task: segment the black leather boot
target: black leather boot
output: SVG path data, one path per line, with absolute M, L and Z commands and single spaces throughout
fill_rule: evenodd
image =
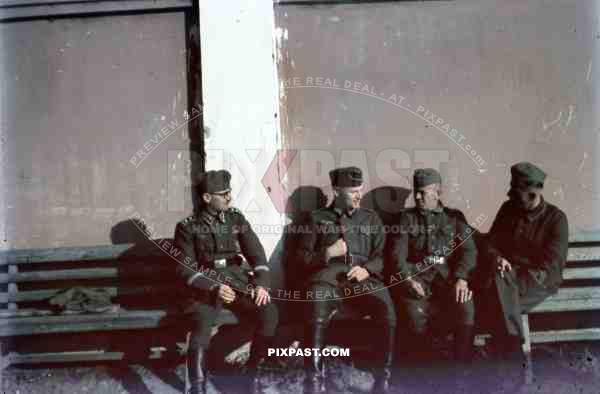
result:
M 528 360 L 522 350 L 521 344 L 522 340 L 519 336 L 511 335 L 507 333 L 502 333 L 494 335 L 492 342 L 495 358 L 498 360 L 496 364 L 500 375 L 504 376 L 506 380 L 516 382 L 519 384 L 526 378 L 530 371 L 530 365 Z
M 375 377 L 375 381 L 373 387 L 371 391 L 374 394 L 386 394 L 390 393 L 391 369 L 390 367 L 384 367 L 382 370 L 378 371 Z
M 462 363 L 469 363 L 472 361 L 473 353 L 474 331 L 474 325 L 460 325 L 457 329 L 455 333 L 454 342 L 454 352 L 455 360 Z
M 382 334 L 382 344 L 381 348 L 384 350 L 383 354 L 382 365 L 375 373 L 375 381 L 372 390 L 372 394 L 386 394 L 390 392 L 390 387 L 392 370 L 392 366 L 394 359 L 394 355 L 396 343 L 395 338 L 396 334 L 395 327 L 389 327 L 391 328 L 386 328 Z
M 187 358 L 186 362 L 187 366 L 187 371 L 190 388 L 188 392 L 190 394 L 206 394 L 207 376 L 205 368 L 205 351 L 202 347 L 197 349 L 188 349 Z
M 422 362 L 430 360 L 438 355 L 434 353 L 434 346 L 432 336 L 426 333 L 417 333 L 410 330 L 408 333 L 400 337 L 403 338 L 402 347 L 396 347 L 397 351 L 396 355 L 401 354 L 404 360 L 404 361 L 417 362 Z
M 250 356 L 246 366 L 251 381 L 250 383 L 249 392 L 253 394 L 258 394 L 262 392 L 261 377 L 264 371 L 268 356 L 268 349 L 273 345 L 273 337 L 268 337 L 257 335 L 253 340 L 251 347 Z
M 315 394 L 326 393 L 325 374 L 325 366 L 320 354 L 311 353 L 311 357 L 305 357 L 305 368 L 306 372 L 304 384 L 304 394 Z M 326 326 L 322 324 L 316 324 L 309 326 L 305 333 L 305 342 L 307 342 L 309 348 L 322 350 L 325 346 L 325 338 Z

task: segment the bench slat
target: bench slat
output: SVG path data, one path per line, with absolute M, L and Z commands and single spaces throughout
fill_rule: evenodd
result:
M 49 262 L 72 261 L 95 260 L 105 260 L 118 258 L 122 254 L 134 246 L 134 244 L 121 244 L 117 245 L 107 245 L 91 247 L 68 247 L 56 248 L 16 250 L 0 251 L 0 265 L 15 264 L 23 264 Z
M 0 274 L 0 283 L 44 282 L 48 281 L 67 280 L 96 279 L 128 278 L 141 277 L 152 275 L 160 278 L 161 273 L 167 274 L 173 271 L 172 266 L 161 265 L 147 266 L 143 265 L 138 269 L 122 267 L 88 268 L 57 270 L 51 270 L 24 272 L 19 272 L 4 274 Z
M 585 268 L 569 268 L 565 269 L 563 273 L 563 277 L 565 280 L 582 279 L 600 279 L 600 267 L 587 267 Z
M 5 336 L 34 335 L 47 334 L 70 333 L 125 330 L 160 328 L 168 324 L 159 319 L 153 319 L 148 317 L 138 320 L 134 320 L 130 318 L 126 318 L 122 320 L 116 320 L 109 322 L 84 322 L 75 324 L 45 325 L 26 325 L 24 324 L 12 327 L 4 327 L 0 328 L 0 337 Z
M 125 355 L 123 352 L 108 352 L 101 350 L 93 350 L 91 351 L 59 352 L 53 353 L 13 354 L 8 360 L 11 365 L 16 364 L 30 364 L 53 363 L 71 362 L 102 361 L 116 361 L 123 360 Z
M 557 312 L 580 311 L 596 310 L 600 309 L 600 299 L 575 299 L 573 300 L 551 301 L 547 300 L 533 308 L 529 312 L 530 314 L 534 313 L 549 312 Z
M 33 335 L 78 332 L 123 330 L 157 328 L 172 324 L 185 317 L 176 311 L 156 310 L 133 310 L 131 311 L 120 311 L 115 313 L 39 316 L 8 319 L 0 319 L 0 337 Z M 232 312 L 224 310 L 218 315 L 215 326 L 240 323 Z
M 8 318 L 23 317 L 38 316 L 47 315 L 51 315 L 54 313 L 49 310 L 42 310 L 27 308 L 29 309 L 7 310 L 0 310 L 0 318 Z
M 24 264 L 76 261 L 105 260 L 112 260 L 122 258 L 124 254 L 135 249 L 135 256 L 128 256 L 128 258 L 139 257 L 159 257 L 164 256 L 168 257 L 169 252 L 160 248 L 165 246 L 170 251 L 173 244 L 172 240 L 164 239 L 156 239 L 143 244 L 127 244 L 107 245 L 88 247 L 69 247 L 53 248 L 12 250 L 0 251 L 0 266 L 4 265 L 15 264 L 19 265 Z
M 125 286 L 113 287 L 95 286 L 92 288 L 101 289 L 105 289 L 111 297 L 140 295 L 149 294 L 169 293 L 174 294 L 181 289 L 181 286 L 174 284 L 169 285 L 160 285 L 154 286 L 150 285 L 140 286 Z M 0 293 L 0 303 L 17 302 L 32 302 L 48 300 L 63 289 L 52 289 L 48 290 L 39 290 L 23 291 L 16 293 Z
M 580 287 L 576 288 L 560 288 L 557 293 L 551 296 L 535 307 L 528 313 L 552 312 L 573 311 L 593 310 L 600 309 L 600 287 Z
M 531 332 L 530 336 L 532 343 L 541 343 L 565 341 L 599 340 L 600 340 L 600 328 L 586 328 L 582 329 L 559 330 Z
M 150 310 L 146 311 L 122 311 L 115 313 L 48 316 L 16 318 L 14 319 L 0 319 L 0 336 L 10 336 L 76 332 L 105 331 L 129 329 L 156 328 L 162 326 L 166 323 L 167 312 L 162 310 Z
M 600 299 L 600 286 L 590 286 L 586 287 L 560 288 L 557 293 L 549 297 L 547 300 L 552 300 L 556 301 L 561 300 L 587 299 L 591 299 L 593 298 Z
M 567 261 L 587 261 L 596 260 L 600 261 L 600 246 L 593 246 L 591 247 L 569 247 Z
M 149 316 L 154 317 L 164 317 L 167 313 L 167 311 L 160 309 L 155 309 L 153 310 L 122 310 L 112 313 L 95 313 L 74 314 L 45 316 L 37 316 L 23 317 L 12 319 L 4 319 L 0 320 L 0 327 L 7 325 L 13 325 L 22 323 L 41 324 L 49 324 L 66 321 L 74 323 L 81 322 L 95 321 L 99 320 L 116 319 L 127 317 L 134 318 Z

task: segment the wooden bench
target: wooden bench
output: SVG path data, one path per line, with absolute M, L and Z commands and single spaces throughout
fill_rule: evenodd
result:
M 532 331 L 530 327 L 530 316 L 544 314 L 558 314 L 567 312 L 600 311 L 600 254 L 600 242 L 571 242 L 569 246 L 567 264 L 563 273 L 564 282 L 558 292 L 537 305 L 526 314 L 522 314 L 522 320 L 524 332 L 524 342 L 522 346 L 526 359 L 525 382 L 529 384 L 533 382 L 533 373 L 531 351 L 531 345 L 539 343 L 552 343 L 570 341 L 584 341 L 600 339 L 600 327 L 586 327 L 564 328 L 539 331 Z
M 600 242 L 574 242 L 569 244 L 568 262 L 563 274 L 564 282 L 558 292 L 535 307 L 527 314 L 522 315 L 525 341 L 523 345 L 524 354 L 531 353 L 531 343 L 540 343 L 570 341 L 600 340 L 600 327 L 573 328 L 556 330 L 530 332 L 529 316 L 534 314 L 600 310 L 600 257 Z
M 83 361 L 111 361 L 128 359 L 128 353 L 118 348 L 130 341 L 132 331 L 137 330 L 151 336 L 149 341 L 135 341 L 136 351 L 134 356 L 149 359 L 157 359 L 177 353 L 177 340 L 183 341 L 186 333 L 179 302 L 182 286 L 173 275 L 175 262 L 166 253 L 156 246 L 156 243 L 110 245 L 106 246 L 4 251 L 0 253 L 0 339 L 2 357 L 1 368 L 12 364 Z M 538 305 L 527 315 L 523 315 L 525 337 L 524 352 L 529 355 L 532 343 L 589 340 L 600 340 L 600 328 L 585 327 L 529 332 L 529 315 L 578 311 L 600 310 L 600 284 L 593 282 L 600 280 L 600 242 L 570 243 L 568 263 L 564 273 L 565 281 L 559 292 Z M 114 297 L 113 302 L 121 307 L 118 311 L 106 313 L 58 314 L 52 311 L 47 301 L 61 290 L 79 286 L 104 288 Z M 226 311 L 219 317 L 218 324 L 237 324 L 236 317 Z M 100 333 L 121 337 L 122 341 L 97 341 Z M 60 348 L 60 336 L 72 343 L 68 350 Z M 75 334 L 84 336 L 80 342 L 70 341 Z M 354 319 L 341 313 L 335 320 Z M 46 351 L 34 351 L 32 344 L 43 347 Z
M 175 260 L 157 246 L 164 239 L 142 244 L 128 244 L 88 247 L 4 251 L 0 253 L 0 339 L 2 346 L 2 369 L 12 364 L 83 361 L 110 361 L 134 358 L 156 359 L 177 354 L 177 340 L 184 343 L 187 325 L 182 323 L 183 311 L 180 303 L 183 287 L 174 274 Z M 61 314 L 53 310 L 47 300 L 62 290 L 75 287 L 102 288 L 110 293 L 112 302 L 119 305 L 118 310 L 102 313 Z M 219 317 L 218 325 L 238 322 L 232 314 L 225 313 Z M 132 330 L 138 330 L 132 338 Z

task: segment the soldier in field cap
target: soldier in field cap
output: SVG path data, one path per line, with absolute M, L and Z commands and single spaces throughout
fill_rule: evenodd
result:
M 456 360 L 466 362 L 470 361 L 474 335 L 474 308 L 472 287 L 470 282 L 476 263 L 477 252 L 470 229 L 462 212 L 445 206 L 441 203 L 441 176 L 434 168 L 416 169 L 413 178 L 413 196 L 416 206 L 403 212 L 400 219 L 400 234 L 391 240 L 392 250 L 391 262 L 396 274 L 390 279 L 391 291 L 398 309 L 399 321 L 405 321 L 408 327 L 403 327 L 407 332 L 409 339 L 405 341 L 414 347 L 407 350 L 419 353 L 431 346 L 428 329 L 435 312 L 443 313 L 445 323 L 454 334 L 454 349 Z
M 511 180 L 508 195 L 509 199 L 503 203 L 498 212 L 488 235 L 487 260 L 493 273 L 493 285 L 486 300 L 486 304 L 482 314 L 487 312 L 485 322 L 492 325 L 491 329 L 498 349 L 522 359 L 520 351 L 523 338 L 521 313 L 526 312 L 550 295 L 557 291 L 562 281 L 562 274 L 566 261 L 568 245 L 568 223 L 566 215 L 557 207 L 545 201 L 542 193 L 546 175 L 540 168 L 529 162 L 521 162 L 511 166 Z
M 187 356 L 187 372 L 191 388 L 190 394 L 205 393 L 207 382 L 205 355 L 210 342 L 213 325 L 222 307 L 228 308 L 241 317 L 254 316 L 258 322 L 251 349 L 250 359 L 247 365 L 253 379 L 249 388 L 257 393 L 260 389 L 258 372 L 265 363 L 268 349 L 272 344 L 278 322 L 278 312 L 269 295 L 270 270 L 262 245 L 248 222 L 240 211 L 230 206 L 231 200 L 230 173 L 224 170 L 205 172 L 196 184 L 196 193 L 200 207 L 196 213 L 176 225 L 174 244 L 178 252 L 177 272 L 190 291 L 190 298 L 186 304 L 193 324 Z M 253 269 L 252 280 L 242 266 L 243 257 Z
M 413 185 L 415 188 L 419 188 L 434 184 L 441 184 L 441 177 L 438 171 L 432 168 L 425 168 L 423 169 L 416 169 L 413 175 Z
M 375 381 L 372 391 L 378 393 L 389 392 L 396 320 L 393 304 L 387 289 L 382 285 L 383 253 L 385 237 L 383 226 L 377 214 L 372 210 L 360 208 L 363 183 L 362 171 L 356 167 L 346 167 L 333 170 L 329 173 L 335 199 L 329 206 L 312 212 L 306 224 L 308 230 L 299 242 L 299 277 L 306 291 L 307 311 L 305 333 L 305 347 L 323 350 L 325 346 L 325 334 L 331 318 L 343 304 L 352 308 L 362 315 L 370 315 L 374 326 L 381 329 L 380 334 L 372 340 L 380 356 L 375 367 Z M 305 359 L 306 376 L 303 393 L 327 393 L 325 382 L 325 368 L 321 355 L 314 353 Z

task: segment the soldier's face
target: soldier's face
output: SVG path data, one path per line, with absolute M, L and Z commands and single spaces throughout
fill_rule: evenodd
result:
M 416 188 L 413 195 L 415 202 L 416 207 L 423 209 L 434 209 L 438 207 L 438 203 L 440 198 L 439 185 L 437 184 L 433 184 L 422 187 Z
M 539 204 L 541 200 L 542 189 L 535 187 L 528 187 L 524 188 L 517 188 L 511 189 L 509 195 L 511 199 L 519 205 L 522 209 L 527 210 L 532 210 L 536 208 Z
M 362 198 L 362 193 L 363 185 L 355 187 L 349 187 L 337 188 L 333 190 L 338 200 L 339 204 L 347 209 L 355 209 L 360 207 L 360 203 Z
M 216 211 L 225 211 L 229 209 L 232 198 L 231 195 L 231 191 L 225 191 L 227 192 L 215 193 L 206 193 L 202 196 L 208 207 Z

